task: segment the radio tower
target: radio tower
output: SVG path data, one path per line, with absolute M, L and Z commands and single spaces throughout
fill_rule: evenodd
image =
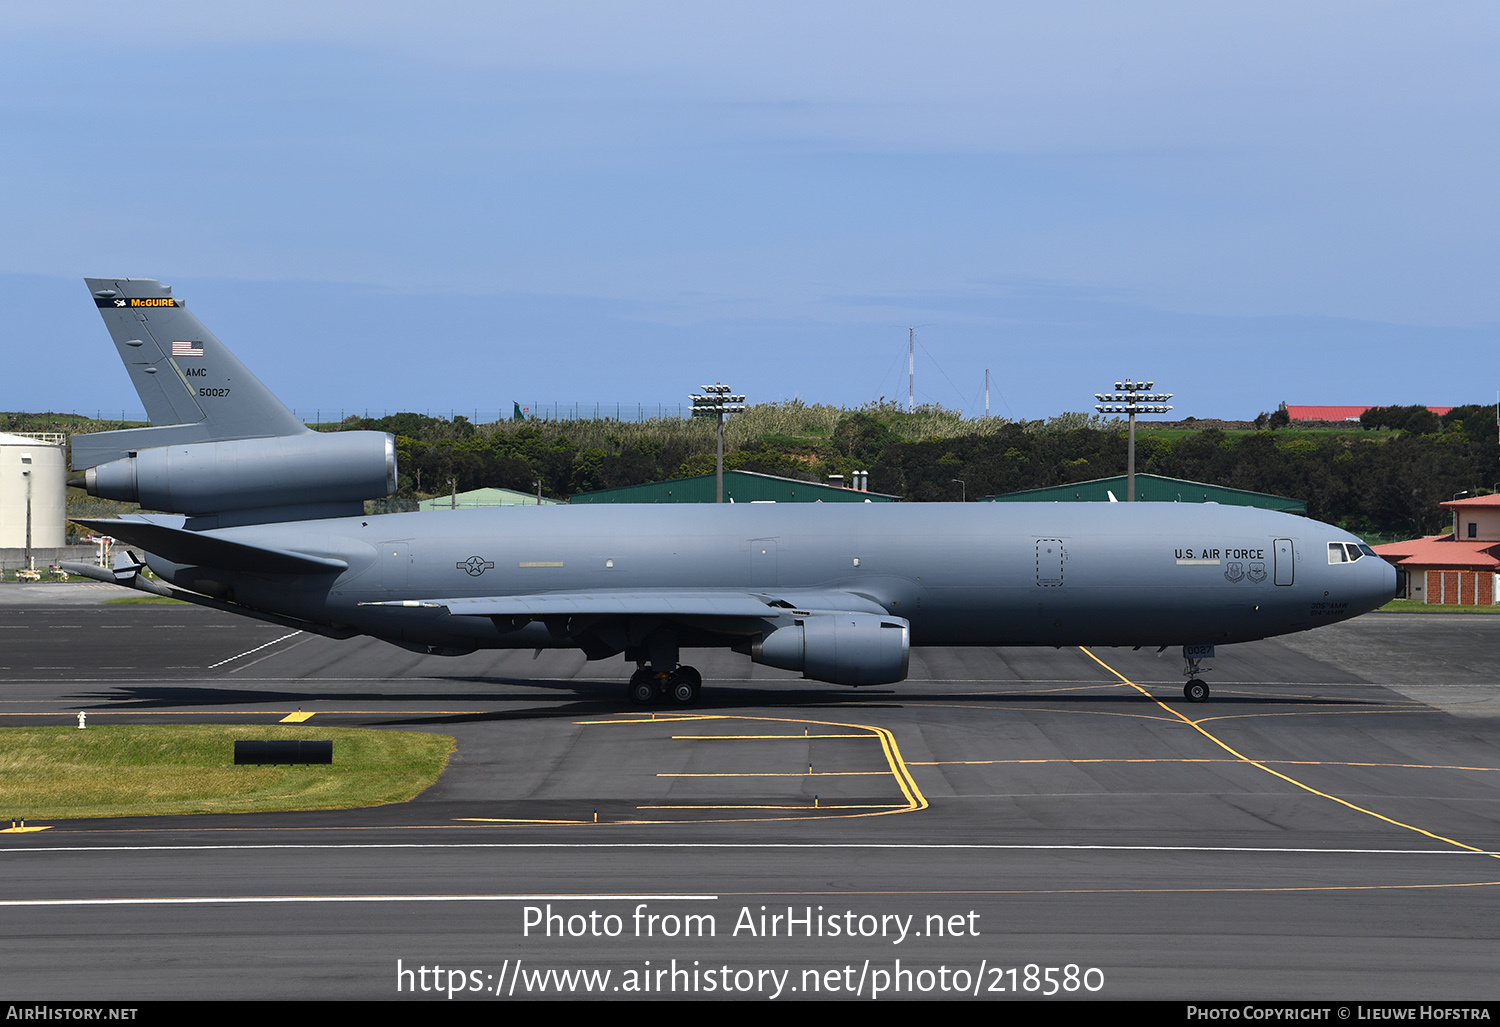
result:
M 909 354 L 908 352 L 909 374 L 908 413 L 912 413 L 914 409 L 914 335 L 915 327 L 909 327 Z

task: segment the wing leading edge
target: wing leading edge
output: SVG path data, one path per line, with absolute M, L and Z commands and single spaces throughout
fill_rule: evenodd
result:
M 366 603 L 361 605 L 415 608 L 444 608 L 453 616 L 545 618 L 571 616 L 631 616 L 711 618 L 775 617 L 790 613 L 835 612 L 886 614 L 886 610 L 873 600 L 853 593 L 839 591 L 817 592 L 802 591 L 770 593 L 717 590 L 701 591 L 643 590 L 635 591 L 600 591 L 585 593 L 548 593 L 483 597 L 419 599 Z
M 561 641 L 580 649 L 590 661 L 622 653 L 641 664 L 630 684 L 633 701 L 649 703 L 662 687 L 682 703 L 695 701 L 700 680 L 695 670 L 678 666 L 678 646 L 728 645 L 751 656 L 754 662 L 803 673 L 804 677 L 850 685 L 880 684 L 902 680 L 907 673 L 910 639 L 909 624 L 866 596 L 842 591 L 794 590 L 782 594 L 728 590 L 605 591 L 397 601 L 361 604 L 490 619 L 502 633 L 521 633 L 542 626 L 538 644 Z

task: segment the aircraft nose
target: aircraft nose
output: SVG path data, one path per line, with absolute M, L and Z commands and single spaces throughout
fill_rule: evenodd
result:
M 1364 597 L 1368 609 L 1376 609 L 1397 597 L 1397 573 L 1395 567 L 1383 559 L 1377 559 L 1372 569 L 1377 573 L 1370 574 L 1370 579 L 1368 595 Z

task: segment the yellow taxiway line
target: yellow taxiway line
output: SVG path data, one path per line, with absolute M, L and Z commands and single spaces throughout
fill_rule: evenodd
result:
M 1272 761 L 1259 761 L 1246 756 L 1204 728 L 1201 722 L 1196 721 L 1158 699 L 1141 686 L 1127 678 L 1085 647 L 1079 647 L 1082 652 L 1127 685 L 1135 689 L 1180 721 L 1199 733 L 1243 764 L 1255 767 L 1297 788 L 1383 822 L 1468 851 L 1496 858 L 1500 855 L 1394 819 L 1313 787 L 1274 769 L 1269 765 Z

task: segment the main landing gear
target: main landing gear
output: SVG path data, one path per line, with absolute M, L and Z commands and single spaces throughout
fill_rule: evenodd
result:
M 680 665 L 670 672 L 659 671 L 643 664 L 631 675 L 627 690 L 632 705 L 644 706 L 653 705 L 663 697 L 676 706 L 693 706 L 698 700 L 702 683 L 701 674 L 693 667 Z

